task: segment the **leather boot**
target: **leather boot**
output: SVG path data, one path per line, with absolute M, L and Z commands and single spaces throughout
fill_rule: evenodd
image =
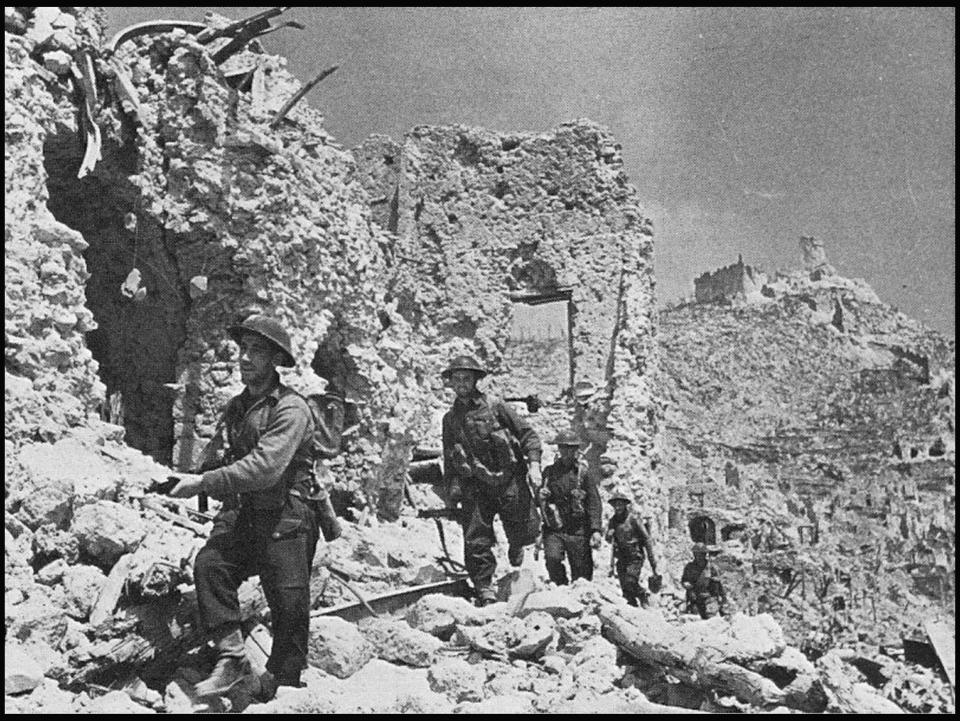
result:
M 247 675 L 251 673 L 251 669 L 246 658 L 242 634 L 238 628 L 234 628 L 223 633 L 215 643 L 218 653 L 218 659 L 210 676 L 196 685 L 195 690 L 198 696 L 222 695 L 228 692 L 238 684 Z
M 486 585 L 487 586 L 482 586 L 476 590 L 476 598 L 475 603 L 477 607 L 482 607 L 496 602 L 496 593 L 492 586 Z
M 525 550 L 524 546 L 510 546 L 508 549 L 508 559 L 511 566 L 516 567 L 520 567 L 523 562 Z

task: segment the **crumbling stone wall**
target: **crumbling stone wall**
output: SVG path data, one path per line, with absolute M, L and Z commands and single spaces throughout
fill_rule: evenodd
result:
M 76 129 L 75 108 L 65 90 L 51 91 L 58 77 L 43 67 L 47 55 L 59 57 L 99 32 L 93 13 L 65 13 L 53 8 L 42 8 L 32 17 L 10 7 L 6 17 L 20 32 L 5 32 L 5 419 L 5 438 L 15 444 L 27 439 L 55 441 L 71 427 L 82 425 L 103 400 L 104 388 L 97 374 L 97 364 L 84 341 L 84 334 L 96 328 L 96 322 L 84 302 L 84 287 L 89 274 L 82 252 L 88 245 L 80 233 L 55 219 L 45 205 L 48 197 L 42 151 L 47 138 L 61 127 Z
M 652 443 L 658 425 L 647 374 L 655 361 L 653 303 L 652 230 L 623 171 L 619 148 L 606 131 L 588 121 L 578 121 L 541 134 L 501 134 L 460 126 L 415 128 L 403 141 L 397 184 L 397 219 L 396 262 L 391 289 L 398 311 L 429 344 L 425 378 L 435 392 L 433 435 L 439 436 L 439 415 L 449 402 L 442 394 L 439 372 L 451 356 L 461 352 L 473 352 L 494 371 L 485 388 L 498 392 L 498 378 L 510 374 L 505 357 L 514 306 L 512 298 L 569 291 L 572 302 L 572 357 L 575 381 L 589 381 L 600 390 L 588 405 L 557 407 L 530 418 L 546 439 L 572 421 L 594 441 L 590 455 L 595 462 L 602 451 L 619 462 L 619 477 L 653 501 L 651 474 L 656 461 Z M 355 153 L 381 197 L 389 197 L 394 162 L 387 173 L 381 161 L 383 144 L 379 138 Z
M 6 174 L 7 436 L 42 435 L 52 440 L 96 411 L 125 426 L 127 442 L 179 467 L 190 468 L 229 396 L 242 389 L 235 370 L 236 351 L 224 329 L 251 312 L 269 312 L 290 330 L 299 363 L 283 379 L 303 392 L 323 387 L 316 373 L 338 372 L 349 396 L 358 401 L 357 430 L 349 436 L 336 474 L 346 503 L 380 505 L 383 485 L 393 489 L 422 425 L 417 348 L 408 346 L 409 326 L 384 297 L 390 239 L 370 218 L 366 193 L 357 182 L 352 157 L 333 145 L 319 114 L 301 101 L 276 130 L 267 123 L 299 86 L 281 59 L 253 52 L 254 79 L 249 90 L 239 90 L 212 60 L 209 49 L 181 31 L 140 37 L 123 44 L 115 55 L 134 88 L 134 101 L 119 102 L 114 66 L 100 52 L 100 35 L 87 33 L 97 91 L 94 118 L 102 133 L 101 161 L 83 180 L 76 177 L 83 145 L 68 58 L 61 74 L 43 69 L 46 46 L 29 37 L 36 20 L 26 16 L 28 35 L 7 34 Z M 119 288 L 134 267 L 147 294 L 140 300 L 125 297 Z
M 744 299 L 758 298 L 762 288 L 768 279 L 760 269 L 744 264 L 741 255 L 737 263 L 718 269 L 712 273 L 706 272 L 694 280 L 696 303 L 708 303 L 737 298 Z

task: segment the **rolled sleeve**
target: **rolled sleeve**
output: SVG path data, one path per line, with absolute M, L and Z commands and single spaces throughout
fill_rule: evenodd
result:
M 203 474 L 202 485 L 203 491 L 215 498 L 226 498 L 233 494 L 265 490 L 279 482 L 284 472 L 289 465 L 308 433 L 312 433 L 312 421 L 309 409 L 300 397 L 292 396 L 280 399 L 255 447 L 240 459 L 228 465 Z

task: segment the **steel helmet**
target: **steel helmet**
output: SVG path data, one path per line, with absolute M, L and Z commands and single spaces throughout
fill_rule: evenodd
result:
M 575 446 L 579 447 L 581 443 L 581 439 L 575 431 L 571 430 L 565 430 L 558 433 L 556 437 L 551 442 L 556 445 L 561 446 Z
M 489 373 L 479 362 L 475 357 L 468 355 L 460 355 L 452 359 L 447 368 L 442 371 L 441 376 L 446 379 L 455 371 L 460 370 L 467 370 L 476 372 L 481 378 Z
M 285 360 L 279 364 L 283 367 L 293 367 L 295 363 L 289 335 L 278 322 L 264 315 L 253 315 L 239 324 L 231 326 L 227 329 L 232 339 L 239 344 L 244 333 L 255 333 L 265 338 L 274 345 L 285 355 Z
M 609 500 L 610 503 L 617 500 L 625 501 L 631 504 L 632 500 L 631 498 L 627 493 L 621 489 L 616 489 L 612 494 Z

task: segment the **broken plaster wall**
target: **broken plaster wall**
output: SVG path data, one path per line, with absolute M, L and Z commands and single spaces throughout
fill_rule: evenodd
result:
M 348 394 L 359 401 L 359 432 L 350 437 L 336 471 L 341 483 L 354 488 L 375 507 L 381 506 L 380 489 L 396 471 L 398 452 L 384 454 L 384 447 L 410 449 L 410 429 L 416 427 L 416 354 L 404 353 L 405 324 L 383 300 L 385 236 L 370 220 L 366 195 L 350 178 L 355 169 L 350 155 L 337 148 L 322 127 L 322 117 L 303 103 L 295 107 L 285 124 L 275 131 L 267 127 L 263 106 L 282 104 L 294 85 L 279 59 L 270 77 L 288 80 L 253 98 L 229 88 L 212 64 L 206 50 L 187 36 L 173 34 L 145 41 L 129 60 L 139 81 L 145 125 L 137 128 L 138 173 L 133 182 L 141 189 L 141 213 L 161 226 L 182 288 L 196 275 L 208 278 L 207 292 L 191 296 L 185 316 L 185 340 L 177 355 L 177 383 L 173 408 L 175 462 L 184 466 L 198 453 L 201 439 L 210 434 L 227 397 L 240 390 L 236 368 L 236 347 L 227 338 L 226 327 L 251 312 L 266 312 L 279 320 L 291 335 L 297 359 L 297 368 L 282 372 L 284 381 L 302 391 L 318 388 L 315 370 L 341 372 Z
M 416 128 L 405 138 L 398 162 L 382 162 L 384 143 L 379 137 L 355 151 L 372 196 L 389 197 L 391 181 L 397 171 L 397 267 L 391 291 L 400 312 L 429 344 L 427 379 L 434 391 L 432 441 L 439 446 L 439 418 L 450 402 L 438 375 L 453 354 L 474 353 L 493 371 L 482 387 L 497 393 L 500 379 L 510 374 L 505 354 L 514 306 L 510 295 L 549 294 L 568 290 L 572 303 L 572 357 L 575 381 L 589 381 L 599 390 L 585 406 L 556 404 L 529 418 L 546 444 L 555 432 L 573 423 L 593 441 L 588 455 L 595 463 L 602 452 L 618 461 L 618 478 L 648 505 L 665 508 L 651 474 L 656 463 L 653 441 L 657 432 L 657 413 L 648 378 L 655 361 L 651 227 L 623 171 L 619 147 L 605 130 L 589 121 L 576 121 L 541 134 L 500 134 L 461 126 Z
M 29 436 L 49 425 L 51 439 L 85 420 L 106 401 L 102 380 L 123 395 L 126 441 L 182 469 L 191 467 L 229 397 L 242 389 L 236 369 L 236 350 L 225 329 L 252 312 L 269 312 L 291 332 L 298 367 L 282 371 L 282 380 L 303 392 L 323 387 L 316 372 L 339 371 L 349 396 L 358 401 L 357 427 L 347 440 L 334 472 L 346 504 L 384 506 L 384 486 L 395 487 L 419 428 L 418 346 L 408 344 L 409 328 L 383 296 L 387 235 L 370 220 L 366 193 L 353 180 L 355 165 L 322 128 L 322 116 L 301 101 L 276 130 L 267 123 L 299 86 L 280 58 L 260 54 L 251 93 L 236 90 L 193 37 L 176 31 L 135 38 L 115 53 L 135 89 L 136 102 L 119 103 L 113 69 L 101 51 L 99 37 L 88 40 L 98 94 L 93 116 L 103 135 L 102 158 L 91 175 L 75 178 L 83 146 L 71 79 L 42 70 L 24 38 L 7 34 L 7 115 L 6 317 L 7 439 L 17 427 Z M 120 283 L 136 267 L 147 295 L 138 303 L 121 296 Z
M 84 286 L 89 275 L 82 253 L 88 245 L 80 233 L 55 219 L 45 204 L 48 197 L 43 149 L 48 137 L 62 129 L 76 129 L 76 109 L 63 88 L 58 88 L 56 75 L 43 67 L 45 55 L 66 53 L 80 41 L 89 41 L 99 35 L 98 21 L 91 9 L 68 8 L 69 14 L 50 7 L 36 14 L 10 8 L 16 27 L 5 32 L 5 303 L 5 439 L 15 444 L 28 440 L 56 441 L 71 428 L 85 423 L 103 401 L 104 388 L 97 374 L 97 363 L 85 345 L 84 334 L 97 327 L 92 314 L 84 305 Z

